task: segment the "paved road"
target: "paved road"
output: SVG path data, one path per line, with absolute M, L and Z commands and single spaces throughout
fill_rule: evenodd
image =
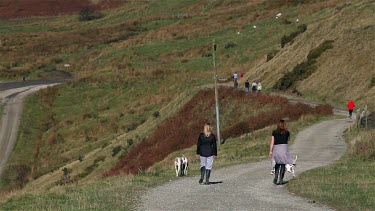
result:
M 26 95 L 39 90 L 48 86 L 55 85 L 57 84 L 56 81 L 32 81 L 28 82 L 12 82 L 0 83 L 0 98 L 2 101 L 3 106 L 1 122 L 0 123 L 0 176 L 4 169 L 6 162 L 9 157 L 16 142 L 20 120 L 22 112 L 23 105 L 23 101 Z
M 262 162 L 240 165 L 213 171 L 211 180 L 222 183 L 207 186 L 198 184 L 198 177 L 188 177 L 168 183 L 150 190 L 141 197 L 142 204 L 139 206 L 139 210 L 331 210 L 329 208 L 317 203 L 310 203 L 308 199 L 301 198 L 291 194 L 286 190 L 285 186 L 277 186 L 272 183 L 273 178 L 270 174 L 270 161 L 262 161 Z M 298 155 L 297 168 L 296 167 L 297 175 L 302 172 L 314 168 L 330 164 L 341 157 L 346 150 L 346 144 L 342 137 L 343 131 L 352 123 L 346 119 L 339 119 L 337 120 L 330 120 L 317 124 L 302 131 L 297 135 L 295 143 L 290 148 L 293 154 Z M 286 175 L 286 180 L 291 179 L 291 175 Z
M 18 82 L 0 82 L 0 91 L 2 91 L 19 88 L 32 86 L 41 85 L 45 85 L 61 83 L 64 81 L 62 80 L 47 80 L 49 81 L 43 80 L 32 80 L 34 81 Z

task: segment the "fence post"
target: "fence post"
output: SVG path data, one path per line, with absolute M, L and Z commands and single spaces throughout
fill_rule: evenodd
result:
M 365 127 L 367 131 L 368 126 L 368 122 L 367 109 L 367 105 L 365 105 L 365 114 L 364 112 L 365 118 Z
M 356 124 L 355 122 L 356 128 L 360 128 L 361 112 L 360 114 L 361 110 L 360 107 L 357 111 L 356 116 Z

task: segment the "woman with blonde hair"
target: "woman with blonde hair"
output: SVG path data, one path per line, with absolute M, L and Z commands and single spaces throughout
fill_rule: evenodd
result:
M 200 133 L 198 140 L 197 147 L 196 156 L 200 158 L 200 163 L 201 177 L 199 181 L 199 184 L 203 184 L 209 185 L 210 184 L 209 180 L 212 167 L 214 159 L 217 155 L 217 151 L 216 138 L 214 134 L 212 132 L 212 127 L 209 123 L 205 123 L 203 133 Z M 206 179 L 204 183 L 203 183 L 204 177 L 206 174 Z
M 269 156 L 275 161 L 275 177 L 273 181 L 274 184 L 279 185 L 285 184 L 284 180 L 283 182 L 285 171 L 285 165 L 293 163 L 293 157 L 289 151 L 288 146 L 288 142 L 290 139 L 290 134 L 286 126 L 286 124 L 284 120 L 280 120 L 277 125 L 277 129 L 273 131 L 271 139 Z

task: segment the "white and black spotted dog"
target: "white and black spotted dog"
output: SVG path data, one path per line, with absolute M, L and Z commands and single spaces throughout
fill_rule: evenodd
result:
M 287 164 L 285 165 L 286 171 L 292 174 L 294 178 L 295 176 L 295 166 L 296 168 L 297 154 L 295 159 L 294 159 L 292 164 Z M 275 166 L 275 162 L 276 161 L 272 160 L 272 164 L 271 164 L 272 166 L 271 175 L 275 174 L 275 169 L 274 164 Z
M 295 169 L 297 158 L 297 154 L 295 159 L 294 159 L 292 164 L 286 164 L 285 169 L 286 167 L 286 171 L 292 174 L 294 178 L 295 176 Z
M 176 157 L 175 162 L 176 177 L 181 176 L 186 176 L 188 171 L 189 162 L 187 158 L 184 156 L 180 157 Z

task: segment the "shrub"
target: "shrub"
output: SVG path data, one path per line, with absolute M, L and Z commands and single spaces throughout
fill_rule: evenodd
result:
M 85 168 L 85 170 L 77 175 L 73 180 L 80 179 L 84 178 L 85 177 L 91 173 L 92 173 L 93 170 L 97 167 L 98 167 L 98 164 L 94 163 L 93 164 Z
M 96 164 L 100 162 L 103 162 L 106 158 L 107 157 L 103 155 L 98 157 L 94 160 L 94 164 Z
M 58 185 L 64 185 L 72 183 L 74 181 L 71 178 L 70 174 L 72 171 L 73 170 L 65 167 L 62 171 L 63 171 L 63 175 L 58 181 L 57 180 L 55 184 Z
M 292 71 L 287 73 L 280 79 L 276 83 L 273 88 L 276 89 L 282 90 L 286 90 L 292 87 L 295 82 L 308 78 L 316 69 L 315 62 L 316 64 L 316 59 L 320 57 L 323 53 L 329 49 L 333 48 L 333 40 L 328 40 L 324 42 L 321 45 L 314 49 L 310 51 L 307 57 L 307 61 L 301 63 L 295 66 L 293 70 Z
M 286 25 L 293 23 L 286 18 L 282 18 L 280 23 Z
M 147 118 L 143 116 L 140 118 L 140 124 L 142 124 L 146 122 L 147 120 Z
M 71 169 L 64 167 L 66 168 L 63 168 L 62 172 L 63 170 L 63 175 L 65 176 L 69 175 L 72 171 Z
M 134 143 L 133 139 L 128 139 L 127 142 L 128 146 L 134 145 L 132 144 Z
M 300 31 L 302 33 L 306 31 L 307 29 L 307 25 L 306 24 L 302 24 L 297 26 L 298 31 Z
M 89 136 L 86 135 L 85 137 L 85 141 L 88 142 L 95 142 L 99 139 L 97 137 L 93 137 Z
M 320 57 L 323 53 L 329 49 L 332 49 L 334 41 L 332 40 L 326 40 L 318 47 L 310 51 L 307 57 L 308 60 L 315 60 Z
M 212 52 L 208 52 L 204 53 L 200 56 L 205 57 L 212 57 L 212 55 L 213 57 Z
M 375 86 L 375 77 L 374 75 L 371 79 L 370 84 L 370 88 L 371 88 Z
M 81 163 L 84 159 L 84 156 L 85 155 L 81 154 L 78 156 L 78 159 Z
M 115 147 L 112 149 L 112 154 L 110 154 L 114 157 L 115 156 L 121 151 L 122 147 L 123 146 L 119 145 Z
M 321 104 L 323 105 L 319 105 L 314 108 L 315 110 L 315 114 L 322 115 L 333 115 L 333 107 L 331 105 L 327 104 Z
M 154 119 L 155 118 L 158 118 L 160 115 L 159 111 L 155 111 L 153 114 Z
M 338 11 L 340 11 L 345 8 L 349 6 L 351 6 L 351 4 L 349 3 L 345 3 L 345 4 L 337 6 L 335 9 Z
M 129 132 L 136 129 L 138 126 L 138 124 L 136 123 L 132 123 L 129 127 L 128 125 L 127 132 Z
M 88 21 L 102 18 L 104 15 L 102 13 L 96 12 L 89 6 L 85 6 L 87 7 L 82 8 L 79 13 L 79 21 Z
M 292 32 L 289 36 L 285 35 L 281 38 L 281 46 L 282 48 L 285 47 L 286 44 L 291 42 L 300 34 L 306 31 L 307 29 L 307 25 L 305 24 L 304 24 L 297 26 L 298 31 Z
M 102 147 L 102 149 L 106 147 L 111 143 L 109 142 L 105 142 L 102 146 L 101 149 Z
M 21 188 L 23 188 L 28 181 L 30 180 L 28 179 L 31 171 L 31 168 L 28 166 L 24 164 L 22 164 L 15 167 L 17 176 L 16 177 L 16 181 L 17 185 Z
M 294 88 L 293 87 L 292 93 L 298 95 L 299 96 L 303 96 L 303 95 L 298 89 Z
M 225 44 L 224 48 L 226 49 L 233 48 L 237 46 L 238 45 L 232 42 L 229 42 Z
M 50 169 L 51 174 L 52 173 L 60 168 L 58 167 L 60 166 L 54 166 L 54 167 Z
M 267 54 L 266 62 L 267 62 L 274 58 L 275 55 L 276 57 L 276 54 L 280 51 L 278 50 L 272 50 L 271 52 Z

